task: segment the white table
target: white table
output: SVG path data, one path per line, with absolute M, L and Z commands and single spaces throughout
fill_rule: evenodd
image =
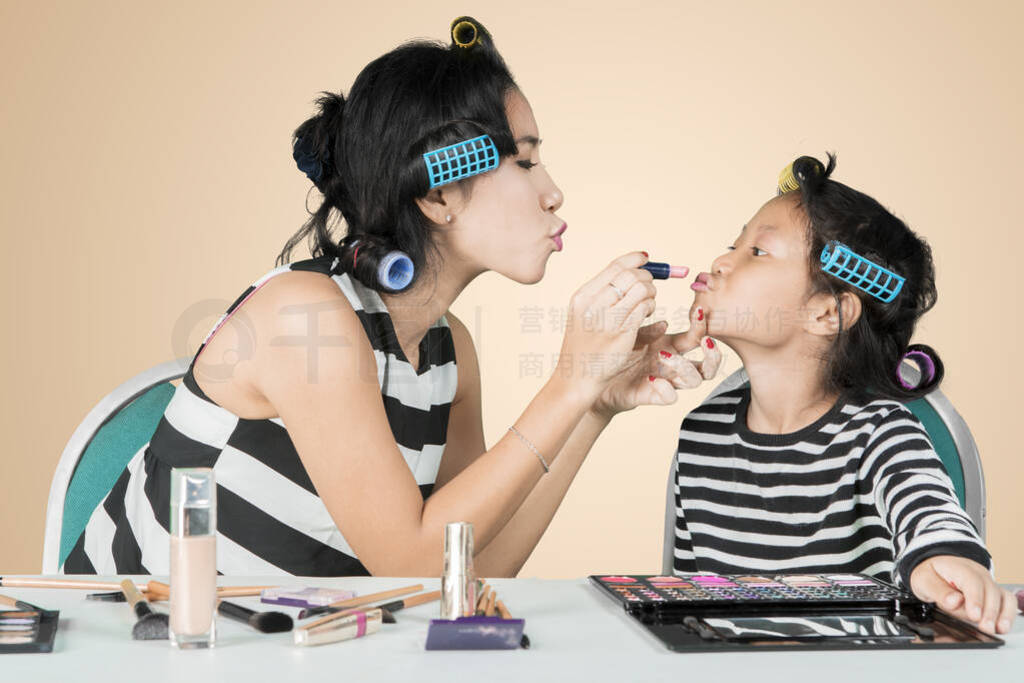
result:
M 438 617 L 438 602 L 396 612 L 397 623 L 362 639 L 306 648 L 293 646 L 291 633 L 264 635 L 232 620 L 218 619 L 218 645 L 211 650 L 179 651 L 162 641 L 132 641 L 130 634 L 134 618 L 127 604 L 85 601 L 87 591 L 0 588 L 0 592 L 48 608 L 62 610 L 54 653 L 0 656 L 0 682 L 58 681 L 70 683 L 125 681 L 141 682 L 264 681 L 467 681 L 620 681 L 783 682 L 806 680 L 821 683 L 892 681 L 954 681 L 961 683 L 1024 680 L 1024 617 L 1018 618 L 1003 647 L 992 650 L 777 652 L 726 654 L 681 654 L 670 652 L 585 580 L 496 579 L 490 581 L 515 617 L 525 617 L 531 650 L 471 652 L 424 651 L 428 620 Z M 317 579 L 284 583 L 344 587 L 363 594 L 421 582 L 427 591 L 439 588 L 438 579 L 351 578 Z M 269 585 L 281 583 L 280 577 L 230 578 L 220 583 Z M 260 604 L 256 598 L 240 598 L 235 601 L 255 608 Z M 295 609 L 263 606 L 295 613 Z

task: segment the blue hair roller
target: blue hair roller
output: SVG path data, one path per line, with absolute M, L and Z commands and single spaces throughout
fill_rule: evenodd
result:
M 412 281 L 414 273 L 414 264 L 406 253 L 397 250 L 387 253 L 379 264 L 377 274 L 378 280 L 382 286 L 394 291 L 402 290 Z
M 827 243 L 821 252 L 820 259 L 824 271 L 864 291 L 885 303 L 893 301 L 903 286 L 905 278 L 859 255 L 842 243 L 834 240 Z
M 450 183 L 497 168 L 499 161 L 498 150 L 489 135 L 482 135 L 475 138 L 443 147 L 423 154 L 429 177 L 429 187 L 432 188 Z

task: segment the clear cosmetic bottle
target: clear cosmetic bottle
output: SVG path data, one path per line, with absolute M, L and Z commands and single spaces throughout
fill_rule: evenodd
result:
M 170 508 L 170 640 L 175 647 L 182 649 L 209 648 L 215 644 L 216 570 L 216 488 L 213 470 L 209 468 L 175 468 L 171 474 Z

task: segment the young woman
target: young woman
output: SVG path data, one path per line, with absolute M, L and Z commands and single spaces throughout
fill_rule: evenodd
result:
M 960 507 L 950 481 L 922 425 L 901 402 L 923 396 L 937 386 L 943 375 L 941 360 L 929 346 L 909 345 L 916 323 L 937 299 L 929 246 L 875 200 L 830 178 L 835 162 L 831 155 L 827 167 L 811 157 L 798 158 L 785 193 L 765 204 L 743 228 L 733 245 L 696 279 L 694 309 L 702 310 L 714 335 L 738 352 L 750 383 L 707 400 L 684 419 L 680 432 L 676 479 L 677 511 L 675 569 L 680 572 L 862 572 L 904 584 L 919 597 L 977 623 L 988 632 L 1009 632 L 1016 609 L 1014 598 L 991 579 L 991 558 L 972 523 Z M 860 265 L 850 282 L 822 268 L 830 255 L 844 248 L 905 280 L 892 297 L 897 280 L 886 273 L 877 279 L 887 290 L 863 285 L 876 271 Z M 896 372 L 905 356 L 920 363 L 923 377 L 917 385 L 907 384 Z
M 321 204 L 281 253 L 280 267 L 262 277 L 234 303 L 200 348 L 149 444 L 137 454 L 91 520 L 62 569 L 68 573 L 168 573 L 168 484 L 172 467 L 213 467 L 218 485 L 217 566 L 224 573 L 323 575 L 437 575 L 441 570 L 442 529 L 451 520 L 474 524 L 477 572 L 487 576 L 515 575 L 542 535 L 592 444 L 615 414 L 642 404 L 671 404 L 677 388 L 694 386 L 714 374 L 720 357 L 713 350 L 697 365 L 679 357 L 699 344 L 705 327 L 697 321 L 686 334 L 666 336 L 664 323 L 640 327 L 654 308 L 654 289 L 643 252 L 630 252 L 614 260 L 573 294 L 560 360 L 552 377 L 501 439 L 489 451 L 483 442 L 479 369 L 470 335 L 448 308 L 475 277 L 490 270 L 524 284 L 540 281 L 551 253 L 562 249 L 561 193 L 540 162 L 540 134 L 532 112 L 483 26 L 466 16 L 453 22 L 451 46 L 419 41 L 401 46 L 365 66 L 347 96 L 324 94 L 317 114 L 297 128 L 294 139 L 295 159 L 323 196 Z M 453 183 L 432 183 L 423 154 L 487 135 L 499 157 L 498 167 Z M 382 283 L 378 270 L 390 253 L 403 252 L 414 267 L 413 280 L 395 289 Z M 287 264 L 291 249 L 309 236 L 314 258 Z M 339 240 L 333 230 L 340 218 L 346 228 Z M 211 368 L 232 367 L 226 377 Z

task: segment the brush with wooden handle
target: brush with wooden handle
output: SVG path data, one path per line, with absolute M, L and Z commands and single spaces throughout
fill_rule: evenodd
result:
M 34 588 L 51 588 L 97 590 L 120 590 L 121 583 L 113 582 L 33 578 L 11 577 L 0 577 L 0 586 L 9 587 Z M 146 584 L 137 584 L 137 590 L 146 591 Z
M 122 589 L 136 616 L 137 620 L 132 632 L 133 639 L 141 640 L 169 639 L 169 618 L 167 614 L 154 612 L 145 599 L 137 589 L 136 585 L 129 579 L 124 579 L 121 584 Z
M 8 587 L 73 589 L 107 591 L 120 591 L 122 583 L 116 582 L 12 577 L 0 577 L 0 586 Z M 218 597 L 237 597 L 258 596 L 262 590 L 278 586 L 223 586 L 217 588 Z M 152 580 L 144 584 L 136 584 L 137 590 L 145 595 L 151 601 L 166 599 L 169 594 L 169 584 Z M 98 595 L 90 599 L 96 599 L 110 601 L 118 601 L 108 595 L 102 597 Z
M 481 600 L 478 604 L 476 613 L 479 615 L 484 614 L 490 616 L 494 614 L 495 608 L 502 619 L 511 619 L 512 617 L 509 611 L 502 600 L 496 600 L 496 593 L 484 580 L 479 583 L 484 589 L 481 595 Z M 520 641 L 520 647 L 524 649 L 529 649 L 531 645 L 530 639 L 524 631 Z M 485 594 L 490 593 L 489 597 Z
M 23 611 L 34 611 L 42 613 L 42 612 L 47 611 L 42 608 L 26 602 L 8 596 L 0 595 L 0 604 L 4 604 Z
M 423 593 L 377 606 L 375 607 L 382 610 L 384 623 L 396 623 L 393 613 L 402 609 L 440 600 L 441 591 L 436 591 Z
M 259 596 L 264 589 L 275 588 L 278 586 L 223 586 L 217 588 L 217 598 L 238 597 L 248 597 Z M 170 585 L 159 581 L 151 580 L 146 585 L 146 589 L 149 595 L 151 601 L 169 599 L 170 591 Z
M 376 601 L 403 596 L 423 590 L 422 583 L 410 586 L 356 597 L 336 602 L 326 606 L 302 609 L 297 618 L 302 619 L 323 614 L 328 614 L 332 617 L 342 614 L 339 609 L 347 611 L 347 608 L 363 606 Z

